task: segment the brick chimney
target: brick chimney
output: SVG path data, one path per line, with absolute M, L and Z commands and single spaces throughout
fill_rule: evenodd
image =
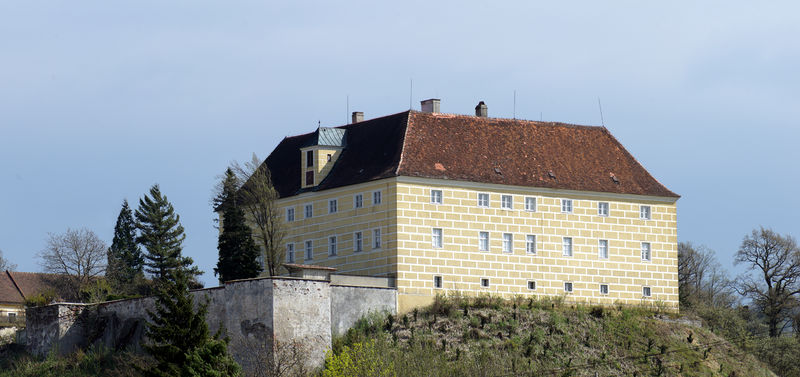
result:
M 352 123 L 358 123 L 363 121 L 364 119 L 364 113 L 362 112 L 357 111 L 352 113 Z
M 422 112 L 431 113 L 439 113 L 440 111 L 440 99 L 426 99 L 428 100 L 421 101 L 421 108 Z
M 488 115 L 488 108 L 484 102 L 485 101 L 480 101 L 476 107 L 475 108 L 475 116 L 480 117 L 487 117 Z

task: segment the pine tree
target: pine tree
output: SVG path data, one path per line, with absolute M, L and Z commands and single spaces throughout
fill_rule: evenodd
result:
M 252 230 L 247 226 L 244 212 L 237 202 L 236 193 L 238 189 L 238 180 L 231 168 L 226 170 L 225 177 L 221 183 L 221 192 L 214 200 L 217 210 L 221 212 L 222 230 L 218 238 L 218 244 L 219 258 L 214 273 L 219 276 L 220 283 L 231 280 L 257 277 L 262 270 L 258 260 L 260 253 L 252 238 Z
M 178 270 L 185 270 L 191 275 L 199 275 L 198 267 L 191 267 L 194 261 L 190 258 L 182 256 L 182 243 L 185 238 L 184 230 L 180 222 L 180 216 L 175 213 L 172 205 L 161 193 L 157 184 L 150 189 L 150 196 L 145 195 L 139 202 L 139 208 L 135 211 L 136 225 L 140 232 L 137 242 L 144 246 L 147 251 L 145 255 L 145 271 L 153 276 L 156 283 L 162 283 L 170 277 L 170 272 Z
M 120 211 L 115 227 L 113 241 L 107 252 L 107 264 L 106 277 L 110 284 L 113 291 L 117 293 L 128 294 L 132 294 L 137 293 L 137 283 L 143 279 L 143 266 L 144 262 L 141 250 L 139 246 L 136 242 L 136 225 L 134 222 L 132 212 L 126 199 Z
M 150 318 L 146 330 L 146 335 L 150 342 L 142 347 L 155 358 L 156 363 L 147 371 L 146 375 L 159 377 L 174 376 L 239 376 L 240 368 L 227 352 L 227 339 L 219 339 L 219 332 L 213 336 L 210 336 L 206 319 L 208 301 L 199 304 L 195 310 L 194 300 L 189 291 L 190 276 L 186 269 L 175 269 L 167 272 L 167 278 L 158 287 L 156 294 L 155 311 L 147 311 Z

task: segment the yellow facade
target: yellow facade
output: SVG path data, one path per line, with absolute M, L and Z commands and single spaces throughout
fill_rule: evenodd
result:
M 676 198 L 573 191 L 406 177 L 401 176 L 316 192 L 307 192 L 279 200 L 287 222 L 287 250 L 294 250 L 294 262 L 334 267 L 342 274 L 395 277 L 398 291 L 398 310 L 402 312 L 431 302 L 436 294 L 459 293 L 465 295 L 491 294 L 509 298 L 516 296 L 564 296 L 567 301 L 614 305 L 658 304 L 673 310 L 678 309 Z M 607 203 L 608 216 L 599 215 L 598 208 L 600 202 Z M 306 258 L 306 241 L 311 241 L 313 259 Z M 563 200 L 571 201 L 571 211 L 565 211 Z M 373 203 L 375 192 L 380 192 L 380 204 Z M 306 205 L 311 205 L 312 217 L 306 217 Z M 609 257 L 600 255 L 603 241 Z M 356 248 L 359 231 L 362 246 L 359 252 Z M 293 220 L 289 221 L 288 208 L 294 209 Z M 533 247 L 528 246 L 529 236 L 535 236 Z M 572 292 L 565 292 L 565 283 L 571 283 Z M 488 194 L 488 203 L 478 200 Z M 643 211 L 649 214 L 649 219 L 642 218 Z M 381 242 L 374 243 L 378 231 Z M 336 255 L 330 255 L 334 242 Z M 605 285 L 608 292 L 601 292 L 601 285 Z

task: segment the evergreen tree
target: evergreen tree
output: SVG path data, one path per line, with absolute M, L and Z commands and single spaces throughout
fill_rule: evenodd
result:
M 240 368 L 227 352 L 227 339 L 219 339 L 219 332 L 212 337 L 209 332 L 206 320 L 208 301 L 198 304 L 196 312 L 193 298 L 189 291 L 190 276 L 186 269 L 175 269 L 167 272 L 167 277 L 156 291 L 155 312 L 147 311 L 150 318 L 146 330 L 146 335 L 150 342 L 142 347 L 153 356 L 156 362 L 147 372 L 147 376 L 239 376 Z
M 221 191 L 214 201 L 217 209 L 221 214 L 222 230 L 218 238 L 218 244 L 219 258 L 214 273 L 219 276 L 220 283 L 231 280 L 257 277 L 263 269 L 258 261 L 260 253 L 252 237 L 252 231 L 246 223 L 244 212 L 237 202 L 236 194 L 239 186 L 237 177 L 229 167 L 221 184 Z
M 146 248 L 145 261 L 145 271 L 153 276 L 156 283 L 162 283 L 170 276 L 170 272 L 178 270 L 185 270 L 191 275 L 200 275 L 199 269 L 192 266 L 193 262 L 191 258 L 182 256 L 182 243 L 185 238 L 182 225 L 180 225 L 180 216 L 175 213 L 172 205 L 161 193 L 157 184 L 150 189 L 150 196 L 145 195 L 139 202 L 139 208 L 135 211 L 136 225 L 140 232 L 137 241 Z
M 136 225 L 134 221 L 132 212 L 126 199 L 120 211 L 115 227 L 113 241 L 107 252 L 107 264 L 106 277 L 110 284 L 113 291 L 118 293 L 129 294 L 137 293 L 137 284 L 143 280 L 143 266 L 144 262 L 141 250 L 139 246 L 136 242 Z

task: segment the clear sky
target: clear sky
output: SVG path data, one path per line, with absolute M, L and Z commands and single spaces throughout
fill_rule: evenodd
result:
M 567 2 L 419 1 L 141 1 L 52 1 L 0 1 L 0 250 L 23 271 L 40 271 L 36 253 L 44 248 L 47 232 L 60 233 L 69 228 L 89 227 L 109 244 L 123 198 L 133 205 L 157 182 L 180 215 L 187 236 L 183 250 L 203 269 L 206 286 L 217 285 L 212 271 L 217 259 L 215 217 L 209 202 L 214 184 L 231 160 L 247 161 L 254 152 L 264 159 L 283 137 L 346 123 L 349 111 L 363 111 L 368 118 L 400 112 L 428 97 L 442 98 L 442 112 L 470 114 L 479 100 L 487 102 L 490 117 L 513 117 L 516 90 L 516 118 L 600 125 L 599 96 L 606 126 L 657 179 L 683 197 L 678 201 L 678 239 L 708 245 L 729 270 L 742 237 L 759 224 L 800 237 L 800 156 L 797 145 L 800 135 L 800 7 L 796 2 L 706 1 L 571 1 Z

